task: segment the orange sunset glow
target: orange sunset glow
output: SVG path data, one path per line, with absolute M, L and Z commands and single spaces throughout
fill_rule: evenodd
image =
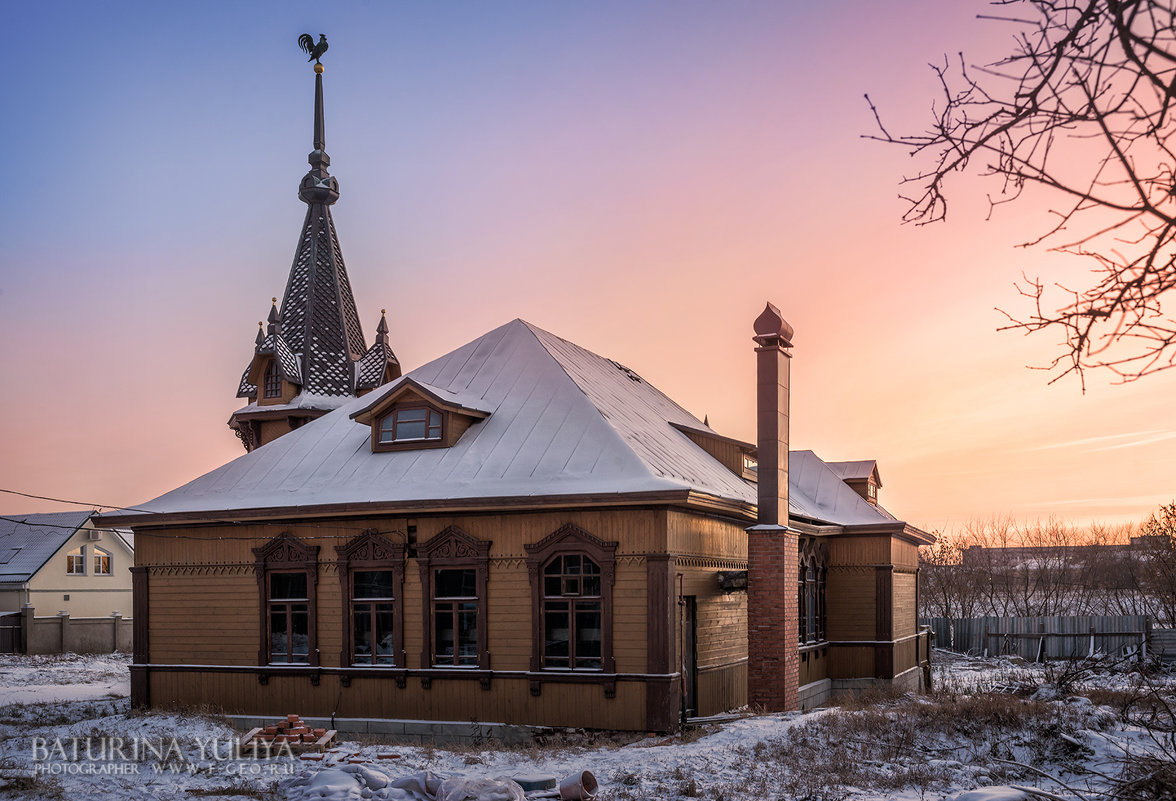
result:
M 984 179 L 966 175 L 950 185 L 952 207 L 945 224 L 902 226 L 899 181 L 918 167 L 904 150 L 863 138 L 876 131 L 865 92 L 895 129 L 926 126 L 937 85 L 927 63 L 961 50 L 977 64 L 1005 53 L 1012 28 L 976 18 L 985 2 L 860 2 L 807 3 L 564 3 L 220 4 L 20 7 L 11 26 L 23 32 L 6 57 L 5 255 L 0 262 L 0 373 L 4 378 L 0 489 L 112 508 L 146 502 L 244 453 L 225 421 L 244 402 L 233 396 L 272 296 L 281 297 L 305 209 L 295 193 L 311 146 L 312 73 L 294 44 L 301 30 L 325 31 L 332 43 L 324 77 L 328 149 L 342 194 L 333 211 L 367 343 L 386 307 L 390 341 L 406 372 L 516 317 L 626 365 L 725 436 L 755 441 L 755 366 L 751 322 L 770 300 L 794 328 L 790 444 L 830 460 L 878 459 L 881 503 L 901 519 L 932 532 L 995 516 L 1085 524 L 1138 522 L 1176 496 L 1176 370 L 1126 384 L 1093 372 L 1085 384 L 1033 369 L 1060 354 L 1058 336 L 996 330 L 1028 305 L 1013 286 L 1023 274 L 1062 284 L 1083 282 L 1091 266 L 1074 257 L 1018 246 L 1049 226 L 1050 198 L 1032 195 L 989 214 Z M 0 514 L 68 509 L 60 502 L 0 492 Z

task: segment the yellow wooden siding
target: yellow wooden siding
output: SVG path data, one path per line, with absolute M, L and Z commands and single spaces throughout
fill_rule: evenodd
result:
M 213 698 L 217 709 L 224 713 L 278 718 L 296 712 L 308 717 L 333 713 L 339 718 L 385 718 L 448 721 L 461 723 L 482 722 L 638 730 L 645 729 L 645 689 L 639 682 L 618 682 L 614 699 L 606 697 L 602 686 L 544 683 L 540 696 L 532 696 L 528 679 L 494 678 L 490 690 L 483 690 L 478 681 L 433 679 L 431 690 L 422 690 L 418 679 L 410 679 L 404 689 L 388 678 L 353 678 L 349 687 L 344 687 L 337 676 L 323 676 L 316 687 L 307 676 L 270 675 L 263 687 L 253 675 L 239 673 L 177 672 L 153 671 L 150 675 L 150 693 L 154 706 L 205 706 Z
M 828 640 L 874 640 L 877 628 L 875 608 L 876 590 L 876 572 L 873 568 L 832 567 L 828 570 L 826 593 L 828 610 L 827 617 Z
M 854 678 L 871 677 L 875 675 L 875 648 L 871 646 L 830 646 L 828 669 L 828 677 L 836 679 L 841 678 Z
M 746 704 L 747 694 L 747 667 L 746 660 L 738 663 L 702 672 L 698 675 L 698 690 L 697 694 L 698 714 L 704 716 L 718 714 Z M 730 699 L 742 699 L 735 703 Z
M 893 587 L 893 615 L 894 635 L 896 639 L 916 633 L 916 611 L 915 606 L 916 574 L 895 572 L 892 577 Z

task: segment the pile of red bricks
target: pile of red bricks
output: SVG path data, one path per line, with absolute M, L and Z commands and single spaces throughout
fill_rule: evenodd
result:
M 298 714 L 290 714 L 282 721 L 275 725 L 266 726 L 253 737 L 277 745 L 285 743 L 290 744 L 310 744 L 318 742 L 327 733 L 325 728 L 312 728 L 303 722 Z

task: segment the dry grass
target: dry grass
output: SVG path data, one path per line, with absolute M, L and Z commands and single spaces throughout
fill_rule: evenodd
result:
M 0 797 L 20 799 L 35 798 L 47 801 L 63 801 L 66 797 L 62 783 L 56 778 L 39 775 L 21 767 L 13 759 L 2 759 L 0 763 Z
M 922 793 L 945 792 L 958 782 L 960 765 L 989 765 L 988 778 L 1000 781 L 1032 781 L 1034 765 L 1061 765 L 1079 773 L 1090 754 L 1077 735 L 1083 730 L 1108 726 L 1113 717 L 1089 704 L 1046 703 L 1004 694 L 962 695 L 939 693 L 929 697 L 902 696 L 884 692 L 845 700 L 837 707 L 800 722 L 782 737 L 758 743 L 744 751 L 749 772 L 768 795 L 834 801 L 848 797 L 854 788 L 884 793 L 913 789 Z
M 230 784 L 188 789 L 187 794 L 191 796 L 204 797 L 228 796 L 255 799 L 259 801 L 276 801 L 278 797 L 276 783 L 264 787 L 253 784 L 243 779 L 239 779 Z

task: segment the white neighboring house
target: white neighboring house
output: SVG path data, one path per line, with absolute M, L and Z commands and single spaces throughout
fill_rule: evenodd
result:
M 95 528 L 91 522 L 94 510 L 0 516 L 0 614 L 18 612 L 26 605 L 32 606 L 38 618 L 66 612 L 73 618 L 107 617 L 116 612 L 129 619 L 132 611 L 131 568 L 134 560 L 133 535 L 130 531 Z

